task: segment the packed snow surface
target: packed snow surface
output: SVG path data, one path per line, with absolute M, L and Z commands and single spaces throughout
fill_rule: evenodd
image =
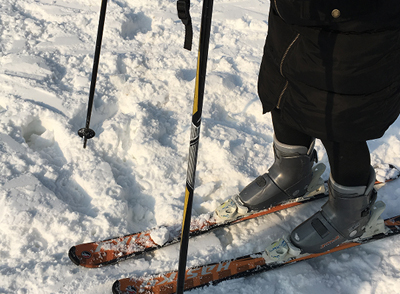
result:
M 114 280 L 132 275 L 150 274 L 177 269 L 179 244 L 116 265 L 97 269 L 79 268 L 70 261 L 66 252 L 75 244 L 114 237 L 159 226 L 179 224 L 182 218 L 197 56 L 197 50 L 183 50 L 184 28 L 177 17 L 175 0 L 109 0 L 91 125 L 96 134 L 85 150 L 77 131 L 85 126 L 88 98 L 101 0 L 0 0 L 0 293 L 110 293 Z M 195 216 L 211 211 L 229 197 L 237 193 L 258 175 L 264 173 L 273 161 L 273 131 L 270 115 L 263 115 L 257 95 L 257 76 L 268 26 L 269 0 L 264 0 L 215 1 L 211 37 L 193 212 Z M 400 293 L 400 236 L 388 239 L 270 272 L 230 281 L 204 289 L 197 289 L 191 293 L 308 293 Z M 188 265 L 193 266 L 261 251 L 270 242 L 284 235 L 316 211 L 324 203 L 318 202 L 291 209 L 193 239 L 190 243 Z M 382 138 L 369 142 L 373 164 L 391 163 L 400 168 L 400 120 L 397 120 Z M 383 217 L 400 214 L 400 182 L 393 182 L 382 188 L 378 198 L 388 204 Z M 194 49 L 198 46 L 202 0 L 192 0 L 191 10 L 194 27 Z M 323 147 L 318 140 L 316 147 L 321 162 L 328 163 Z M 163 242 L 167 236 L 159 235 L 159 242 Z M 329 167 L 322 177 L 328 179 Z

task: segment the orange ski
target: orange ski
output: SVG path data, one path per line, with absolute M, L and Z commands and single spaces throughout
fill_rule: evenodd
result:
M 78 265 L 90 268 L 95 268 L 116 263 L 123 260 L 170 245 L 180 242 L 180 224 L 172 227 L 159 227 L 146 231 L 100 241 L 81 244 L 71 247 L 69 251 L 69 257 L 71 261 Z M 215 217 L 213 216 L 213 212 L 204 214 L 192 219 L 191 226 L 190 237 L 201 235 L 209 232 L 215 229 L 228 226 L 282 210 L 322 198 L 328 195 L 325 193 L 321 193 L 306 198 L 296 202 L 290 202 L 273 207 L 247 215 L 241 216 L 236 219 L 224 222 L 217 222 Z M 152 233 L 162 230 L 167 231 L 165 238 L 160 241 L 152 237 Z M 385 182 L 391 181 L 399 177 L 399 171 L 394 166 L 390 165 L 390 169 L 394 171 Z M 377 181 L 376 185 L 384 184 Z
M 189 269 L 186 271 L 185 290 L 190 290 L 195 288 L 218 283 L 222 281 L 246 276 L 270 270 L 290 264 L 314 258 L 360 245 L 395 235 L 400 233 L 400 215 L 385 220 L 385 225 L 390 229 L 386 234 L 382 233 L 373 236 L 367 239 L 358 240 L 357 242 L 352 242 L 344 243 L 333 249 L 322 253 L 300 255 L 300 256 L 281 263 L 273 262 L 267 262 L 263 257 L 263 252 L 259 252 L 254 254 L 241 257 L 234 259 L 206 265 Z M 171 294 L 176 292 L 176 287 L 177 271 L 175 271 L 155 276 L 146 276 L 138 278 L 129 278 L 121 279 L 115 282 L 112 289 L 114 294 Z
M 75 264 L 90 268 L 95 268 L 116 263 L 125 259 L 158 249 L 176 243 L 180 242 L 179 233 L 179 227 L 175 228 L 167 228 L 169 232 L 169 236 L 167 241 L 161 244 L 157 244 L 151 236 L 152 231 L 162 230 L 163 226 L 152 230 L 137 233 L 109 239 L 102 241 L 80 244 L 72 247 L 69 251 L 69 257 Z M 319 199 L 328 196 L 323 193 L 312 196 L 302 201 L 283 204 L 239 218 L 235 220 L 221 223 L 216 222 L 211 213 L 192 219 L 191 226 L 190 237 L 196 236 L 207 233 L 214 229 L 232 225 L 244 221 L 299 205 L 304 203 Z
M 94 242 L 77 245 L 71 248 L 69 252 L 69 257 L 75 264 L 90 268 L 94 268 L 112 264 L 131 257 L 179 242 L 179 230 L 173 229 L 168 232 L 171 233 L 175 232 L 175 237 L 169 237 L 168 241 L 163 244 L 158 244 L 152 239 L 151 234 L 152 230 L 109 239 L 104 241 Z M 318 194 L 301 202 L 295 202 L 279 205 L 238 219 L 230 222 L 218 223 L 212 217 L 207 219 L 202 217 L 192 219 L 192 228 L 190 234 L 191 237 L 210 232 L 211 230 L 244 221 L 292 207 L 327 196 L 324 194 Z M 163 228 L 155 228 L 155 230 Z

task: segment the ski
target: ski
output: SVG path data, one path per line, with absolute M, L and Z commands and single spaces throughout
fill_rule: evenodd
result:
M 270 261 L 266 256 L 264 251 L 240 257 L 233 259 L 191 268 L 186 271 L 185 291 L 209 285 L 214 285 L 222 281 L 244 277 L 271 270 L 298 262 L 311 259 L 371 242 L 389 237 L 400 233 L 400 215 L 386 219 L 384 223 L 387 229 L 384 233 L 375 234 L 366 238 L 344 243 L 329 251 L 316 254 L 303 254 L 297 257 L 290 258 L 282 262 Z M 112 288 L 113 294 L 168 294 L 175 293 L 176 289 L 176 283 L 177 271 L 174 271 L 153 276 L 147 276 L 136 278 L 126 278 L 118 280 L 114 283 Z
M 145 231 L 112 238 L 105 240 L 81 244 L 71 247 L 68 254 L 71 261 L 77 265 L 89 268 L 94 268 L 114 264 L 126 259 L 140 255 L 144 253 L 153 251 L 160 248 L 179 243 L 180 239 L 181 224 L 168 227 L 162 226 Z M 232 220 L 222 222 L 218 221 L 214 212 L 203 214 L 197 217 L 192 218 L 191 224 L 190 237 L 201 235 L 209 232 L 215 229 L 225 227 L 272 213 L 323 198 L 327 196 L 326 187 L 327 183 L 325 182 L 321 189 L 305 197 L 300 198 L 263 210 L 241 216 Z M 382 180 L 375 183 L 376 187 L 384 183 L 392 181 L 398 178 L 400 174 L 399 170 L 393 165 L 388 165 Z

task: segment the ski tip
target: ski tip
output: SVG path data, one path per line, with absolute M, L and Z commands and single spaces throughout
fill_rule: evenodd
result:
M 115 294 L 122 294 L 121 290 L 120 289 L 120 283 L 118 279 L 117 281 L 115 281 L 112 287 L 112 293 Z
M 80 261 L 78 257 L 76 255 L 76 247 L 74 246 L 70 248 L 68 255 L 71 261 L 75 264 L 79 266 L 80 265 Z

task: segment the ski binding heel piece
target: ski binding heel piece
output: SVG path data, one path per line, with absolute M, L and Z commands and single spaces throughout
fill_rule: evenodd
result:
M 287 238 L 281 238 L 273 242 L 267 247 L 263 253 L 263 257 L 268 263 L 268 261 L 277 262 L 285 262 L 289 260 L 290 258 L 299 256 L 302 250 L 296 247 L 288 241 L 287 242 Z
M 240 203 L 239 195 L 236 195 L 231 198 L 227 200 L 218 207 L 215 211 L 216 216 L 224 221 L 226 221 L 231 220 L 247 213 L 249 209 L 247 207 Z
M 324 172 L 325 172 L 326 168 L 325 164 L 321 163 L 316 164 L 312 169 L 313 177 L 307 189 L 307 194 L 304 196 L 309 197 L 310 197 L 316 194 L 325 193 L 326 187 L 325 189 L 324 181 L 321 177 Z
M 372 236 L 381 233 L 387 234 L 386 233 L 390 230 L 385 226 L 384 221 L 381 217 L 381 215 L 385 209 L 386 205 L 385 203 L 381 201 L 377 201 L 373 206 L 371 209 L 371 215 L 370 219 L 366 225 L 364 234 L 359 238 L 362 239 L 366 239 L 372 237 Z

